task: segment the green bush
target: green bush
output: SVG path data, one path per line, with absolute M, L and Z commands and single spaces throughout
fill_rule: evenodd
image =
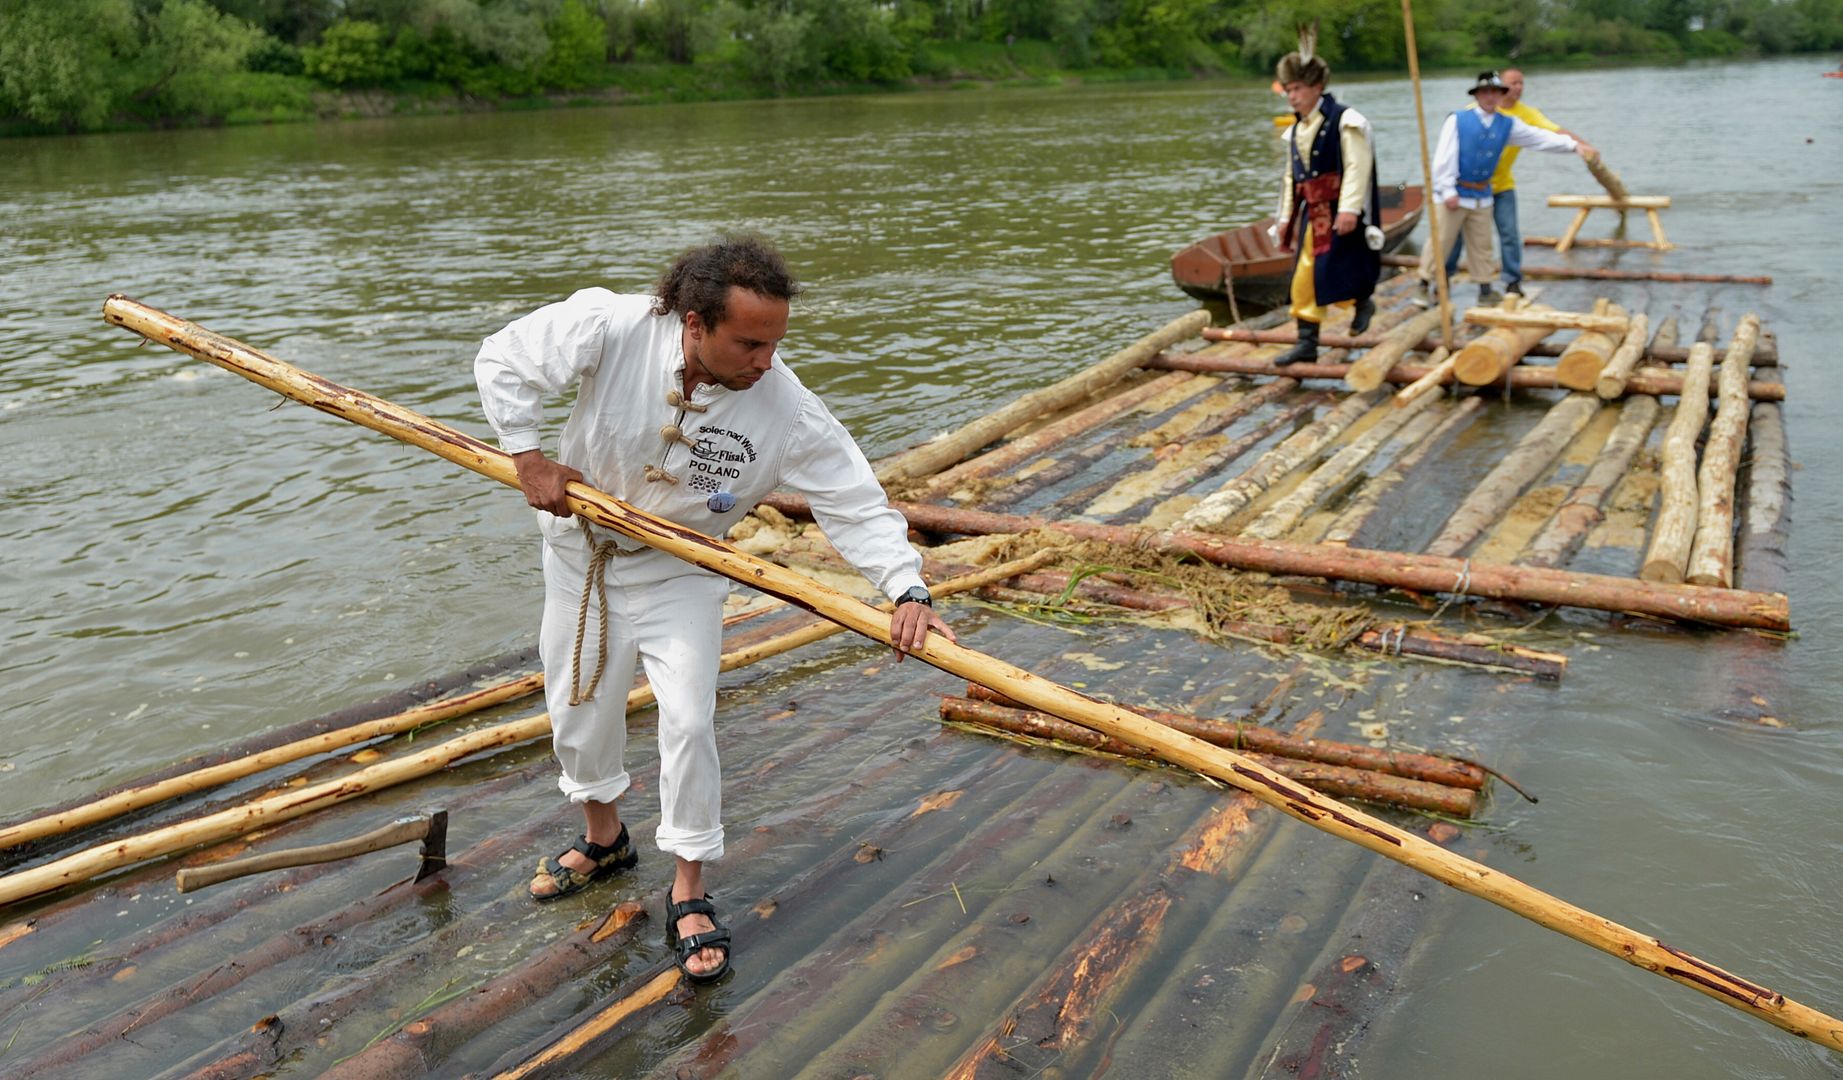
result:
M 384 28 L 375 22 L 363 20 L 343 20 L 327 28 L 318 44 L 304 50 L 303 58 L 305 74 L 317 81 L 334 87 L 373 86 L 392 80 L 398 75 L 392 64 Z

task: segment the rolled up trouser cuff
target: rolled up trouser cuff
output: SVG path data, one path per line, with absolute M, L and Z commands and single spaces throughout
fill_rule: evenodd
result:
M 720 859 L 724 853 L 724 831 L 721 826 L 710 830 L 694 831 L 668 828 L 662 825 L 655 833 L 656 846 L 663 851 L 688 861 L 707 862 Z
M 591 801 L 602 803 L 612 803 L 627 791 L 631 784 L 630 774 L 624 770 L 618 776 L 592 782 L 578 782 L 565 775 L 559 777 L 558 787 L 572 803 L 578 804 Z

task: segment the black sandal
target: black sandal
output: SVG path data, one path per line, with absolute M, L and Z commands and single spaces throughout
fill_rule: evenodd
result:
M 579 871 L 562 864 L 559 856 L 541 860 L 537 872 L 548 877 L 556 887 L 556 892 L 538 893 L 528 886 L 528 895 L 539 902 L 549 902 L 578 892 L 598 880 L 635 867 L 638 861 L 637 853 L 632 849 L 624 823 L 614 843 L 606 846 L 590 842 L 581 834 L 568 850 L 579 852 L 596 864 L 591 871 Z
M 716 920 L 716 913 L 708 895 L 675 903 L 668 889 L 666 908 L 666 930 L 668 943 L 675 948 L 677 966 L 690 981 L 706 983 L 718 980 L 730 970 L 730 951 L 731 931 Z M 724 959 L 716 969 L 702 973 L 693 972 L 687 965 L 688 960 L 705 947 L 721 948 Z M 694 914 L 708 916 L 712 921 L 715 929 L 680 938 L 676 924 L 681 918 Z

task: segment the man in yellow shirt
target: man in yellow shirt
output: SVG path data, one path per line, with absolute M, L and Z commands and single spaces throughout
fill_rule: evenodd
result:
M 1502 273 L 1506 282 L 1505 293 L 1521 293 L 1522 242 L 1519 228 L 1515 184 L 1512 169 L 1520 151 L 1517 146 L 1506 146 L 1491 179 L 1493 198 L 1493 215 L 1502 255 Z M 1578 135 L 1560 127 L 1534 106 L 1521 100 L 1526 79 L 1520 69 L 1510 68 L 1499 72 L 1507 91 L 1498 112 L 1540 129 L 1568 135 L 1582 141 Z M 1449 277 L 1456 272 L 1464 247 L 1464 238 L 1459 236 L 1446 262 Z

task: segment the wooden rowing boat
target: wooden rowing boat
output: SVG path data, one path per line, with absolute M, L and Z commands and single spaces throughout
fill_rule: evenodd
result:
M 1284 299 L 1293 268 L 1294 255 L 1278 250 L 1267 232 L 1274 220 L 1270 217 L 1207 237 L 1177 252 L 1171 259 L 1173 280 L 1186 292 L 1205 301 L 1226 299 L 1231 282 L 1238 302 L 1273 305 Z M 1383 188 L 1380 192 L 1385 253 L 1393 251 L 1413 232 L 1421 217 L 1423 188 L 1400 184 Z

